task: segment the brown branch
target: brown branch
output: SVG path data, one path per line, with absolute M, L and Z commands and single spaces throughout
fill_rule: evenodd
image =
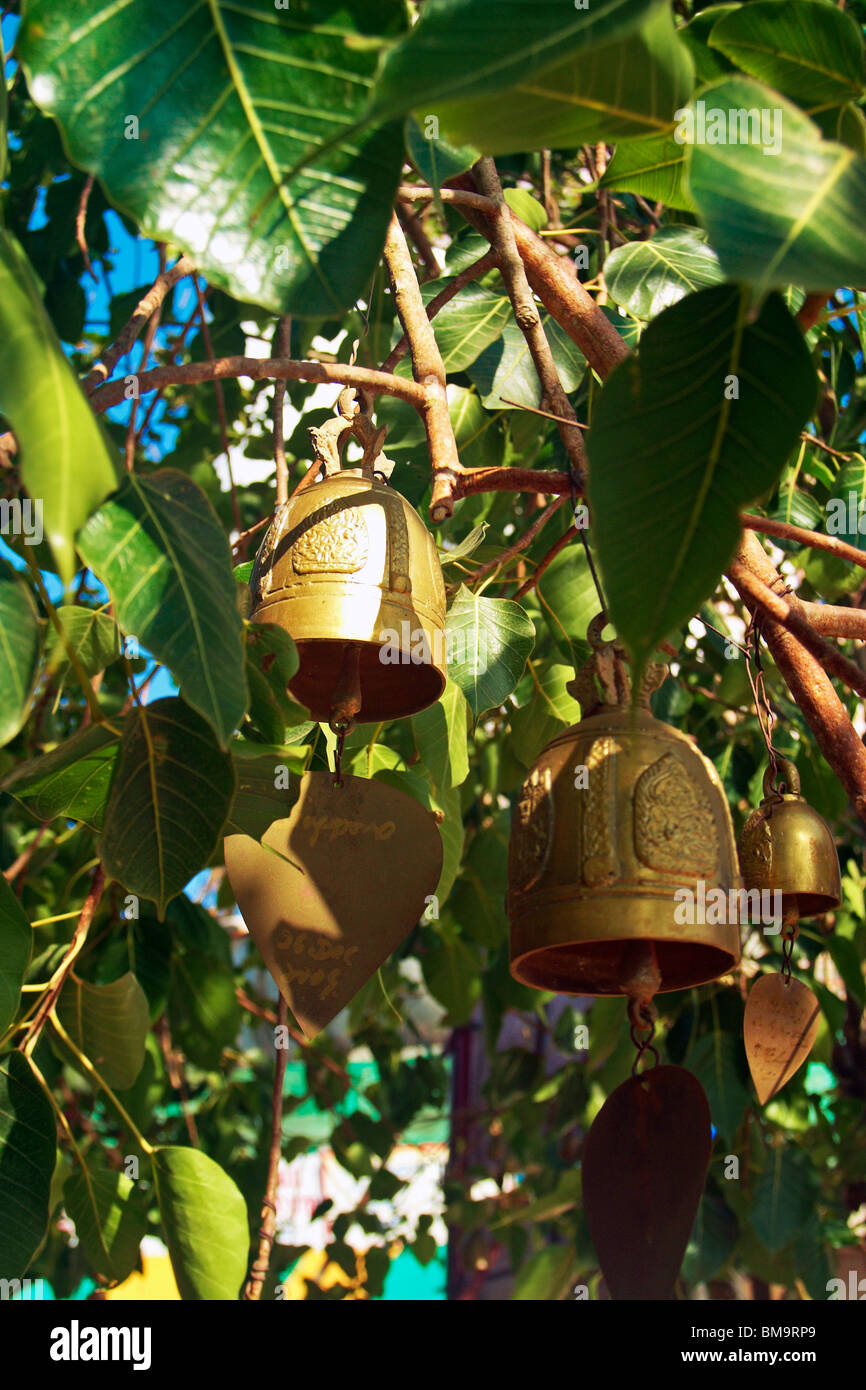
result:
M 242 524 L 231 463 L 229 438 L 224 396 L 221 381 L 215 377 L 214 382 L 223 451 L 225 455 L 233 519 L 236 530 L 241 532 Z M 215 359 L 209 327 L 206 316 L 204 298 L 197 275 L 194 280 L 199 312 L 199 321 L 204 345 L 207 356 L 211 362 Z
M 859 817 L 866 823 L 866 750 L 824 668 L 814 655 L 790 632 L 769 616 L 762 624 L 762 631 L 771 653 L 794 699 L 815 736 L 823 755 L 848 793 Z M 751 613 L 760 605 L 748 593 L 749 577 L 758 577 L 768 589 L 782 582 L 771 561 L 754 535 L 747 531 L 742 537 L 738 552 L 728 571 L 729 577 L 742 596 Z
M 480 278 L 496 265 L 495 253 L 491 250 L 461 272 L 429 302 L 425 309 L 430 320 L 467 284 Z M 380 369 L 385 372 L 392 372 L 409 349 L 409 342 L 405 333 L 392 350 Z
M 288 500 L 288 472 L 284 443 L 284 426 L 283 422 L 286 387 L 285 379 L 279 379 L 275 382 L 273 409 L 274 450 L 276 486 L 276 503 L 278 507 Z M 290 349 L 291 327 L 291 316 L 285 315 L 279 319 L 276 334 L 278 353 L 281 358 L 288 356 Z
M 576 267 L 568 257 L 561 257 L 512 212 L 511 217 L 516 243 L 531 287 L 548 311 L 580 349 L 593 369 L 604 379 L 617 364 L 630 354 L 627 344 L 577 277 Z M 467 221 L 491 241 L 490 218 L 480 211 L 477 198 L 473 200 L 455 200 Z M 452 191 L 467 191 L 472 185 L 467 175 L 452 181 Z
M 283 1088 L 289 1048 L 277 1046 L 271 1109 L 271 1129 L 267 1181 L 262 1206 L 258 1253 L 252 1266 L 244 1294 L 244 1300 L 255 1301 L 260 1299 L 263 1285 L 268 1273 L 276 1226 L 276 1201 L 282 1138 L 282 1122 Z M 278 1003 L 277 1026 L 287 1027 L 287 1003 L 281 996 Z
M 137 391 L 131 402 L 125 445 L 125 466 L 128 472 L 133 471 L 136 446 L 138 437 L 136 431 L 136 422 L 140 396 Z M 139 379 L 148 362 L 162 313 L 162 301 L 156 307 L 148 322 L 144 336 L 137 377 Z M 166 261 L 166 249 L 164 244 L 160 244 L 159 250 L 160 266 L 160 275 L 164 274 Z
M 91 173 L 87 179 L 82 192 L 76 216 L 75 231 L 77 244 L 81 252 L 86 272 L 97 282 L 98 276 L 91 263 L 85 235 L 85 227 L 88 201 L 94 184 L 94 177 Z
M 50 822 L 45 821 L 39 828 L 33 838 L 27 846 L 17 857 L 10 866 L 3 870 L 3 876 L 10 885 L 27 866 L 33 854 L 49 828 Z M 49 685 L 49 694 L 51 689 Z
M 866 569 L 866 553 L 837 538 L 776 519 L 760 517 L 749 514 L 740 514 L 740 522 L 745 528 L 796 542 L 803 546 L 821 549 Z
M 424 390 L 424 403 L 421 411 L 424 422 L 433 472 L 433 486 L 430 510 L 433 521 L 441 521 L 453 513 L 450 487 L 461 470 L 447 399 L 445 367 L 425 308 L 404 234 L 396 215 L 392 215 L 385 242 L 385 260 L 392 291 L 400 320 L 409 342 L 415 380 Z
M 181 1064 L 181 1058 L 173 1046 L 167 1018 L 164 1014 L 159 1020 L 155 1031 L 162 1053 L 170 1083 L 179 1099 L 190 1143 L 194 1147 L 200 1147 L 200 1142 L 195 1120 L 189 1105 L 189 1095 Z
M 866 640 L 866 610 L 850 606 L 835 605 L 815 602 L 800 601 L 799 609 L 808 619 L 815 631 L 823 635 L 846 639 Z
M 577 533 L 577 527 L 572 524 L 568 529 L 557 541 L 539 563 L 531 577 L 512 595 L 515 600 L 519 600 L 533 589 L 545 571 L 556 557 L 566 546 Z
M 400 186 L 397 191 L 397 198 L 406 203 L 418 201 L 430 202 L 439 197 L 442 202 L 448 202 L 464 207 L 470 207 L 490 215 L 496 212 L 495 206 L 489 198 L 468 187 L 443 187 L 438 191 L 428 186 Z
M 233 555 L 244 549 L 247 541 L 271 522 L 272 518 L 268 516 L 261 519 L 251 527 L 241 533 L 233 543 L 232 547 Z
M 805 332 L 812 328 L 818 321 L 825 305 L 830 297 L 831 291 L 807 294 L 796 316 L 800 328 Z
M 57 999 L 77 957 L 84 946 L 88 930 L 98 907 L 105 887 L 105 875 L 101 862 L 93 872 L 90 890 L 79 915 L 70 943 L 61 965 L 51 981 L 27 1030 L 23 1048 L 28 1053 L 33 1049 L 46 1020 L 56 1004 Z
M 139 388 L 142 393 L 169 385 L 198 384 L 202 382 L 247 376 L 256 381 L 278 378 L 350 385 L 373 394 L 390 394 L 407 401 L 421 412 L 425 406 L 425 389 L 414 381 L 376 370 L 342 363 L 327 363 L 307 360 L 269 359 L 233 356 L 209 361 L 199 361 L 150 369 L 139 378 Z M 124 381 L 117 378 L 100 387 L 91 397 L 91 405 L 96 413 L 101 413 L 119 403 L 124 398 Z
M 416 248 L 424 265 L 425 273 L 425 280 L 437 279 L 441 273 L 439 265 L 429 239 L 417 214 L 406 204 L 398 210 L 401 222 Z
M 506 563 L 516 555 L 526 550 L 543 528 L 552 515 L 560 508 L 565 500 L 565 496 L 559 496 L 543 510 L 537 516 L 527 530 L 515 542 L 499 555 L 481 565 L 472 575 L 472 582 L 474 583 Z
M 176 283 L 187 275 L 194 273 L 194 266 L 188 258 L 181 256 L 174 266 L 159 275 L 150 289 L 141 300 L 119 336 L 102 354 L 82 383 L 85 393 L 91 395 L 107 380 L 120 358 L 127 353 L 140 334 L 145 324 Z M 118 399 L 123 399 L 123 382 Z
M 821 664 L 828 673 L 835 675 L 858 693 L 866 698 L 866 673 L 829 643 L 825 642 L 808 621 L 798 610 L 797 600 L 789 601 L 793 596 L 782 596 L 746 568 L 739 573 L 737 586 L 742 595 L 747 598 L 789 631 Z

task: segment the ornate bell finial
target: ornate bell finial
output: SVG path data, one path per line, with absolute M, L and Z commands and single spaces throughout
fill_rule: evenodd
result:
M 303 486 L 278 510 L 257 554 L 250 581 L 253 603 L 252 621 L 281 625 L 296 642 L 300 666 L 289 687 L 319 722 L 376 721 L 400 718 L 425 708 L 437 699 L 446 685 L 444 627 L 446 600 L 442 571 L 435 542 L 412 506 L 386 483 L 394 464 L 380 453 L 386 432 L 374 426 L 365 412 L 357 408 L 352 387 L 340 393 L 337 417 L 310 431 L 322 480 Z M 340 468 L 340 450 L 349 434 L 357 438 L 365 451 L 359 468 Z
M 782 893 L 782 913 L 795 919 L 817 915 L 838 907 L 842 901 L 840 866 L 832 834 L 823 819 L 800 795 L 800 779 L 796 766 L 790 759 L 774 754 L 775 763 L 782 774 L 781 783 L 774 775 L 772 762 L 765 771 L 763 780 L 764 800 L 745 822 L 739 841 L 740 865 L 746 888 Z
M 508 909 L 511 925 L 511 973 L 522 982 L 541 989 L 585 995 L 620 994 L 641 997 L 703 983 L 728 971 L 740 957 L 738 916 L 704 922 L 700 908 L 720 888 L 726 900 L 740 885 L 730 812 L 717 772 L 688 736 L 657 720 L 649 711 L 649 694 L 663 681 L 667 667 L 653 663 L 645 672 L 635 709 L 630 707 L 630 687 L 621 644 L 601 640 L 606 618 L 601 613 L 587 633 L 594 653 L 568 687 L 582 705 L 582 721 L 556 737 L 542 752 L 525 781 L 511 825 Z M 682 913 L 683 889 L 698 910 Z

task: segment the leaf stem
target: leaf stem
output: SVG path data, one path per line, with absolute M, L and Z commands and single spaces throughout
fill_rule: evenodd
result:
M 49 596 L 43 580 L 41 572 L 35 558 L 28 549 L 26 558 L 32 573 L 36 587 L 50 620 L 56 631 L 84 694 L 93 720 L 99 723 L 103 722 L 105 717 L 90 681 L 85 673 L 74 648 L 60 621 L 56 609 Z
M 155 1148 L 146 1140 L 124 1107 L 108 1084 L 86 1056 L 77 1046 L 61 1024 L 54 1009 L 49 1016 L 51 1023 L 61 1040 L 73 1054 L 82 1070 L 103 1090 L 138 1144 L 149 1157 L 155 1152 Z

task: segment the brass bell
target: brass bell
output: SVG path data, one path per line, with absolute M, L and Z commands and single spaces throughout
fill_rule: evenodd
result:
M 366 415 L 353 409 L 354 391 L 346 390 L 340 396 L 340 415 L 310 432 L 324 478 L 301 487 L 278 511 L 256 557 L 250 581 L 253 602 L 252 621 L 279 624 L 296 642 L 300 665 L 289 689 L 319 723 L 349 716 L 364 722 L 391 720 L 417 712 L 438 700 L 446 681 L 444 625 L 447 598 L 436 544 L 413 507 L 386 482 L 393 464 L 380 453 L 385 431 L 375 429 Z M 341 468 L 339 450 L 344 434 L 353 433 L 365 444 L 361 468 Z
M 776 762 L 782 773 L 781 788 L 774 789 L 771 767 L 766 768 L 763 779 L 764 799 L 746 820 L 739 841 L 740 866 L 746 888 L 782 893 L 781 906 L 785 916 L 810 917 L 838 907 L 842 901 L 840 866 L 832 834 L 824 819 L 801 797 L 799 772 L 791 760 L 777 755 Z
M 620 643 L 600 640 L 607 619 L 602 613 L 588 628 L 593 655 L 568 688 L 581 705 L 582 719 L 547 745 L 526 779 L 513 816 L 510 842 L 508 911 L 511 929 L 511 972 L 520 982 L 543 990 L 590 995 L 665 992 L 703 983 L 727 972 L 740 958 L 740 939 L 736 913 L 717 923 L 710 913 L 679 911 L 685 897 L 712 902 L 711 890 L 740 893 L 740 884 L 730 812 L 718 774 L 689 737 L 655 718 L 649 710 L 649 694 L 663 681 L 667 668 L 653 663 L 645 673 L 637 709 L 630 708 L 630 687 Z

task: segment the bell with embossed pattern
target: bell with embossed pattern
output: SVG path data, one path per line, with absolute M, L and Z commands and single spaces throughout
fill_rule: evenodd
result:
M 250 580 L 254 622 L 278 624 L 296 642 L 300 665 L 289 689 L 318 722 L 387 721 L 415 713 L 438 700 L 446 681 L 444 629 L 446 599 L 441 566 L 434 540 L 413 507 L 386 482 L 393 465 L 380 454 L 385 432 L 374 428 L 365 413 L 353 409 L 355 392 L 349 388 L 340 395 L 340 414 L 310 434 L 317 452 L 313 468 L 324 470 L 324 478 L 301 487 L 278 511 L 257 555 Z M 340 450 L 344 435 L 351 433 L 361 440 L 365 450 L 360 468 L 340 468 Z
M 842 898 L 839 860 L 831 831 L 820 815 L 800 796 L 800 779 L 795 763 L 776 754 L 775 760 L 780 773 L 775 786 L 771 767 L 766 768 L 763 781 L 764 799 L 748 818 L 740 835 L 739 852 L 741 871 L 747 889 L 781 893 L 781 908 L 786 918 L 810 917 L 839 907 Z
M 724 901 L 725 909 L 741 886 L 729 807 L 717 772 L 688 736 L 655 718 L 649 710 L 649 693 L 665 679 L 666 667 L 653 664 L 644 675 L 638 709 L 633 711 L 622 646 L 601 639 L 606 619 L 602 614 L 591 623 L 588 635 L 594 654 L 568 687 L 583 709 L 581 721 L 555 738 L 540 755 L 523 786 L 511 823 L 508 908 L 511 930 L 511 972 L 520 982 L 541 989 L 580 995 L 623 994 L 639 998 L 700 984 L 724 974 L 740 959 L 740 937 L 736 911 L 702 911 L 702 904 Z

